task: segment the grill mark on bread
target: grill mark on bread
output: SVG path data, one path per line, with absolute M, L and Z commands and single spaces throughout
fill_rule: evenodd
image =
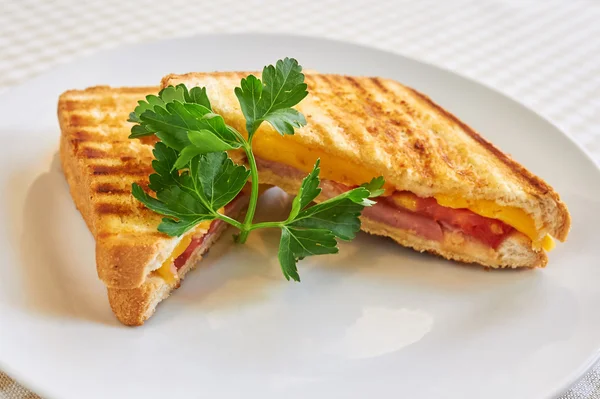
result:
M 376 77 L 373 77 L 369 79 L 378 89 L 379 91 L 385 95 L 389 95 L 392 94 L 388 88 L 381 82 L 380 78 Z
M 130 215 L 133 213 L 131 207 L 126 205 L 119 204 L 105 203 L 101 203 L 96 205 L 95 209 L 97 213 L 104 215 L 108 214 L 119 215 Z
M 84 127 L 85 126 L 95 126 L 97 121 L 94 117 L 88 114 L 73 114 L 69 115 L 69 124 L 72 126 Z
M 76 140 L 80 143 L 88 141 L 96 141 L 97 135 L 88 131 L 82 130 L 77 130 L 72 136 L 74 141 L 75 140 Z
M 368 94 L 366 91 L 366 90 L 354 77 L 350 76 L 344 76 L 345 80 L 358 91 L 362 94 L 364 95 Z
M 122 217 L 122 220 L 128 220 L 130 224 L 134 219 L 142 218 L 146 224 L 150 221 L 160 221 L 161 216 L 148 209 L 140 202 L 136 201 L 130 201 L 131 196 L 127 195 L 125 200 L 120 196 L 106 197 L 102 198 L 106 202 L 97 202 L 94 208 L 97 213 L 105 216 L 110 215 Z M 110 200 L 117 200 L 122 202 L 107 202 Z
M 111 157 L 108 153 L 102 150 L 94 148 L 89 147 L 85 147 L 82 151 L 82 155 L 87 158 L 95 159 L 100 158 L 107 158 Z
M 93 175 L 117 175 L 121 176 L 125 175 L 136 176 L 146 176 L 152 173 L 152 169 L 146 165 L 118 165 L 114 166 L 100 165 L 91 165 Z
M 118 194 L 130 194 L 132 190 L 128 189 L 125 189 L 121 187 L 111 183 L 100 183 L 102 184 L 98 184 L 95 188 L 95 191 L 99 193 Z
M 90 110 L 92 109 L 102 111 L 114 111 L 117 105 L 117 99 L 110 97 L 98 97 L 100 98 L 82 99 L 78 99 L 72 100 L 68 99 L 62 102 L 61 105 L 62 109 L 69 112 L 72 112 L 78 109 L 86 109 Z
M 122 119 L 114 116 L 104 116 L 103 118 L 99 118 L 87 112 L 86 113 L 80 114 L 73 113 L 69 115 L 69 121 L 68 123 L 72 126 L 76 126 L 81 128 L 90 127 L 94 128 L 98 126 L 98 125 L 102 125 L 108 128 L 122 128 L 126 119 Z

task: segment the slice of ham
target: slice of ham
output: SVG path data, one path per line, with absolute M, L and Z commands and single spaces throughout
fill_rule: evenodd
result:
M 216 220 L 211 223 L 208 231 L 204 235 L 198 236 L 193 237 L 192 240 L 184 252 L 174 260 L 174 267 L 178 270 L 185 265 L 187 261 L 197 248 L 201 246 L 204 241 L 220 227 L 224 222 L 220 220 Z
M 431 240 L 440 241 L 443 239 L 443 231 L 441 226 L 432 218 L 409 211 L 409 210 L 392 205 L 384 201 L 381 201 L 373 206 L 364 208 L 362 215 L 366 218 L 380 222 L 396 228 L 412 231 L 416 234 Z
M 480 241 L 495 249 L 499 246 L 514 229 L 510 226 L 498 220 L 481 216 L 467 209 L 456 209 L 440 206 L 434 198 L 421 198 L 411 193 L 398 191 L 393 194 L 411 195 L 416 207 L 408 209 L 388 197 L 379 198 L 376 205 L 363 209 L 363 217 L 383 223 L 395 228 L 407 230 L 431 240 L 441 241 L 445 231 L 459 231 Z M 258 169 L 269 169 L 281 176 L 300 180 L 306 176 L 303 172 L 287 165 L 261 159 L 257 159 Z M 354 188 L 343 184 L 325 179 L 321 179 L 322 199 L 330 198 Z
M 213 220 L 210 225 L 209 229 L 205 234 L 201 235 L 194 236 L 185 251 L 174 260 L 174 267 L 178 270 L 185 265 L 187 261 L 197 248 L 201 246 L 204 241 L 218 230 L 224 222 L 221 220 Z M 224 213 L 227 214 L 232 209 L 237 206 L 238 202 L 245 194 L 241 194 L 228 204 L 225 207 Z

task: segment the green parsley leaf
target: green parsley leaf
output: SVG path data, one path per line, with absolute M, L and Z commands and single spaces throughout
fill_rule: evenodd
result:
M 298 228 L 317 229 L 326 229 L 332 233 L 336 237 L 346 240 L 350 240 L 354 238 L 361 225 L 359 217 L 363 207 L 347 199 L 343 199 L 328 203 L 323 203 L 315 205 L 299 215 L 297 219 L 293 222 L 289 224 Z
M 199 223 L 206 220 L 211 220 L 215 218 L 214 213 L 200 202 L 192 195 L 176 186 L 158 192 L 156 199 L 150 196 L 138 185 L 134 183 L 132 189 L 133 196 L 151 210 L 159 214 L 173 218 L 164 218 L 158 227 L 158 231 L 165 233 L 172 236 L 178 236 L 183 234 Z
M 192 144 L 188 136 L 188 132 L 206 130 L 217 136 L 218 139 L 228 144 L 232 148 L 239 148 L 241 145 L 239 138 L 228 128 L 221 116 L 213 113 L 207 108 L 199 104 L 187 103 L 176 102 L 167 103 L 164 108 L 156 105 L 153 110 L 146 110 L 140 116 L 141 125 L 148 131 L 153 132 L 162 141 L 167 145 L 179 151 Z
M 156 159 L 152 164 L 157 173 L 150 176 L 150 188 L 156 192 L 156 198 L 150 197 L 139 185 L 134 184 L 132 190 L 133 196 L 150 209 L 166 217 L 159 226 L 158 230 L 169 235 L 181 235 L 202 221 L 216 219 L 218 209 L 226 205 L 234 199 L 241 190 L 248 179 L 250 172 L 243 166 L 235 165 L 225 152 L 215 152 L 196 156 L 189 161 L 189 170 L 181 171 L 173 170 L 173 166 L 176 161 L 176 151 L 161 143 L 157 143 L 154 152 Z
M 300 278 L 297 270 L 296 263 L 307 256 L 329 254 L 333 254 L 338 252 L 337 243 L 334 236 L 329 230 L 323 229 L 313 229 L 309 230 L 303 229 L 299 229 L 289 226 L 283 226 L 279 249 L 278 256 L 284 277 L 288 280 L 292 279 L 299 282 Z
M 140 123 L 140 117 L 146 110 L 154 110 L 155 106 L 165 108 L 166 104 L 175 101 L 200 104 L 212 111 L 211 105 L 206 92 L 206 88 L 196 87 L 192 88 L 189 92 L 187 88 L 184 84 L 180 84 L 175 87 L 173 86 L 169 86 L 161 90 L 158 95 L 150 95 L 146 96 L 146 101 L 139 101 L 137 106 L 134 111 L 129 116 L 129 122 Z M 153 134 L 154 133 L 149 131 L 139 132 L 140 136 Z
M 286 109 L 278 109 L 267 114 L 261 119 L 270 123 L 276 131 L 283 135 L 288 134 L 293 136 L 295 128 L 300 128 L 306 124 L 305 116 L 298 111 L 292 108 L 288 108 Z
M 193 130 L 188 132 L 187 136 L 191 144 L 183 148 L 177 160 L 174 165 L 174 169 L 181 169 L 185 167 L 192 158 L 198 155 L 214 152 L 221 152 L 231 150 L 239 147 L 239 145 L 232 145 L 224 141 L 211 131 L 206 129 L 204 129 L 197 131 Z
M 297 217 L 300 211 L 310 204 L 321 192 L 321 188 L 319 188 L 320 159 L 317 160 L 311 173 L 303 179 L 301 186 L 298 193 L 292 202 L 292 206 L 288 220 L 292 220 Z
M 350 240 L 354 238 L 356 234 L 360 229 L 361 223 L 359 217 L 364 207 L 370 205 L 365 205 L 363 200 L 368 197 L 369 191 L 363 188 L 357 188 L 330 199 L 312 206 L 299 213 L 295 219 L 288 224 L 299 228 L 318 229 L 326 229 L 332 232 L 335 237 L 345 240 Z
M 282 135 L 294 133 L 294 129 L 305 125 L 306 121 L 303 115 L 292 108 L 308 95 L 307 86 L 304 82 L 304 76 L 301 72 L 302 68 L 295 59 L 286 58 L 278 61 L 275 66 L 271 65 L 267 66 L 263 69 L 262 76 L 263 81 L 252 75 L 241 80 L 240 87 L 235 88 L 235 92 L 246 120 L 246 126 L 249 137 L 253 135 L 263 121 L 267 121 Z
M 343 193 L 333 198 L 312 206 L 308 206 L 321 192 L 319 185 L 320 162 L 318 159 L 311 173 L 303 179 L 299 192 L 293 201 L 290 216 L 283 226 L 279 250 L 279 259 L 285 277 L 299 281 L 296 265 L 297 261 L 307 256 L 334 253 L 338 252 L 336 239 L 349 240 L 355 238 L 356 234 L 360 229 L 361 223 L 359 218 L 364 206 L 372 206 L 375 202 L 369 199 L 383 188 L 384 178 L 375 178 L 369 183 Z
M 374 178 L 368 183 L 361 185 L 361 187 L 363 187 L 369 190 L 370 192 L 369 198 L 373 198 L 382 195 L 385 191 L 383 187 L 385 183 L 383 176 L 379 176 L 379 177 Z
M 242 165 L 235 165 L 225 152 L 218 153 L 214 152 L 194 158 L 190 163 L 190 177 L 193 183 L 194 189 L 199 197 L 212 209 L 217 210 L 232 201 L 240 192 L 248 180 L 251 172 Z
M 212 112 L 205 88 L 195 87 L 188 91 L 184 85 L 179 85 L 175 87 L 170 86 L 162 90 L 158 96 L 146 96 L 146 102 L 140 101 L 138 106 L 130 115 L 129 121 L 136 123 L 132 128 L 130 138 L 134 138 L 154 134 L 166 145 L 180 152 L 180 158 L 173 167 L 181 170 L 194 156 L 211 152 L 220 152 L 240 148 L 243 142 L 241 136 L 232 128 L 226 125 L 222 117 Z
M 153 150 L 153 154 L 155 158 L 152 162 L 152 167 L 156 173 L 149 175 L 149 187 L 153 192 L 158 192 L 170 187 L 175 186 L 180 184 L 180 173 L 172 168 L 177 159 L 178 155 L 176 151 L 161 142 L 157 142 Z

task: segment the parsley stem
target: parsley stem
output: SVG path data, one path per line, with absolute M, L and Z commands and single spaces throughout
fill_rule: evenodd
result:
M 234 219 L 222 214 L 218 213 L 217 214 L 217 219 L 219 219 L 241 230 L 243 229 L 243 227 L 241 223 Z
M 251 173 L 251 193 L 247 212 L 242 227 L 240 228 L 241 232 L 238 238 L 238 242 L 242 244 L 246 241 L 252 226 L 252 221 L 255 213 L 258 197 L 258 188 L 259 184 L 258 179 L 258 171 L 256 161 L 251 146 L 252 137 L 250 136 L 247 144 L 243 146 L 247 156 Z
M 286 222 L 263 222 L 259 223 L 253 224 L 249 227 L 249 231 L 262 228 L 280 228 L 284 226 Z

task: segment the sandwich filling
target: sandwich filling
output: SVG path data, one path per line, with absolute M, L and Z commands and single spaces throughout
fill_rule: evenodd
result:
M 553 248 L 554 243 L 549 235 L 540 240 L 533 219 L 520 208 L 500 206 L 492 201 L 473 201 L 447 196 L 439 196 L 423 198 L 407 191 L 399 191 L 387 186 L 385 194 L 379 198 L 376 205 L 364 209 L 363 216 L 370 219 L 384 223 L 392 227 L 411 231 L 429 240 L 442 241 L 445 231 L 458 231 L 481 242 L 494 249 L 498 248 L 510 234 L 517 230 L 530 238 L 534 248 L 549 250 Z M 340 181 L 351 181 L 357 178 L 349 178 L 348 169 L 341 170 L 331 166 L 336 164 L 335 160 L 322 161 L 321 155 L 310 152 L 311 157 L 321 158 L 322 194 L 325 200 L 355 187 L 360 183 L 350 185 L 338 183 Z M 297 179 L 303 178 L 303 171 L 312 166 L 305 158 L 293 155 L 288 148 L 286 162 L 257 159 L 259 169 L 269 169 L 278 175 Z M 357 166 L 361 180 L 368 181 L 377 174 L 367 170 L 363 167 Z M 275 155 L 279 159 L 281 154 L 274 151 L 269 153 L 269 159 Z
M 159 268 L 154 272 L 161 277 L 169 284 L 173 284 L 177 282 L 179 278 L 178 271 L 185 266 L 187 262 L 198 248 L 212 235 L 217 233 L 223 226 L 224 221 L 218 220 L 207 221 L 199 223 L 195 228 L 183 236 L 171 254 L 162 264 Z M 240 193 L 234 200 L 218 211 L 220 213 L 227 214 L 239 205 L 240 201 L 246 196 Z

